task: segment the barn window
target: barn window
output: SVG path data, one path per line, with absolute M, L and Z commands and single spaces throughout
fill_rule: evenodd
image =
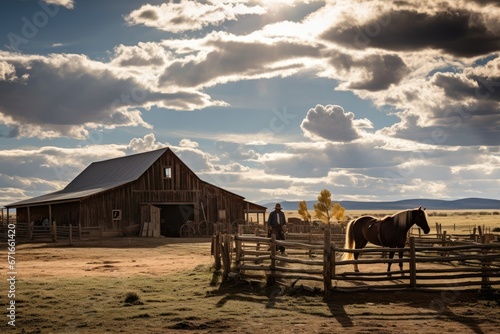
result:
M 166 178 L 171 178 L 172 176 L 172 171 L 171 167 L 164 167 L 164 173 L 163 177 Z

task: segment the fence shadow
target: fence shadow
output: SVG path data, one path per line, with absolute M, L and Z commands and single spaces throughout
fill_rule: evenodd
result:
M 322 293 L 293 288 L 279 284 L 268 286 L 256 282 L 250 283 L 246 281 L 228 281 L 221 284 L 209 294 L 208 298 L 216 298 L 216 307 L 223 307 L 232 302 L 253 303 L 255 309 L 261 312 L 268 312 L 273 309 L 302 315 L 328 319 L 333 318 L 343 329 L 357 326 L 361 323 L 372 321 L 381 324 L 387 324 L 387 331 L 394 329 L 398 321 L 410 321 L 417 326 L 438 319 L 444 322 L 454 323 L 467 328 L 467 332 L 480 334 L 487 333 L 483 328 L 496 328 L 499 324 L 494 315 L 496 309 L 500 304 L 500 295 L 496 293 L 485 295 L 474 290 L 464 291 L 406 291 L 333 292 L 329 297 L 324 297 Z M 473 308 L 480 303 L 490 303 L 491 314 L 477 314 Z M 408 328 L 408 332 L 418 332 L 418 327 Z
M 402 291 L 398 292 L 386 291 L 371 291 L 369 292 L 341 292 L 334 293 L 329 297 L 324 299 L 333 317 L 344 327 L 352 327 L 355 319 L 369 318 L 389 324 L 402 320 L 414 319 L 416 323 L 438 318 L 442 320 L 458 323 L 468 328 L 470 332 L 480 334 L 485 333 L 480 325 L 490 321 L 492 327 L 499 324 L 493 319 L 479 319 L 474 312 L 470 310 L 463 312 L 465 307 L 477 305 L 480 300 L 492 299 L 496 305 L 491 308 L 499 307 L 500 299 L 498 294 L 485 295 L 475 291 L 448 291 L 444 295 L 442 291 Z M 414 327 L 408 331 L 419 332 Z

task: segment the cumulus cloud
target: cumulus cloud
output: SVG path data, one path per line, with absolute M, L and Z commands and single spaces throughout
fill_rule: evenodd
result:
M 179 142 L 179 146 L 181 147 L 188 148 L 192 148 L 194 149 L 198 147 L 199 145 L 198 143 L 189 139 L 185 138 Z
M 495 56 L 480 66 L 468 66 L 453 72 L 436 72 L 425 81 L 414 80 L 411 86 L 401 90 L 401 94 L 393 99 L 392 103 L 405 109 L 398 114 L 402 121 L 379 131 L 396 138 L 402 138 L 436 145 L 457 146 L 496 146 L 500 141 L 500 76 L 499 57 Z
M 114 52 L 111 64 L 121 67 L 152 67 L 161 66 L 167 63 L 171 57 L 170 53 L 167 50 L 157 43 L 147 42 L 148 43 L 140 42 L 134 46 L 126 46 L 122 44 L 119 45 L 114 48 Z
M 37 136 L 42 138 L 64 136 L 83 138 L 90 128 L 101 125 L 108 127 L 127 126 L 140 126 L 151 127 L 142 118 L 141 113 L 135 107 L 149 108 L 154 105 L 166 108 L 189 110 L 215 105 L 225 105 L 219 101 L 212 101 L 208 95 L 191 89 L 180 91 L 163 92 L 149 85 L 133 73 L 125 74 L 117 68 L 111 67 L 104 63 L 91 60 L 82 55 L 66 54 L 43 56 L 31 56 L 3 52 L 0 56 L 0 113 L 0 121 L 11 127 L 19 129 L 18 133 L 22 136 Z
M 272 41 L 265 41 L 255 37 L 230 35 L 226 33 L 211 33 L 202 39 L 189 41 L 191 46 L 198 45 L 199 50 L 196 56 L 189 54 L 185 58 L 180 57 L 166 67 L 164 73 L 159 80 L 160 86 L 197 87 L 210 86 L 231 81 L 238 81 L 246 79 L 269 78 L 281 75 L 284 76 L 299 72 L 304 66 L 303 58 L 317 58 L 321 57 L 319 48 L 305 43 L 276 39 Z M 174 50 L 181 50 L 185 45 L 163 40 L 163 45 Z
M 255 145 L 251 143 L 247 144 L 243 143 L 232 142 L 223 140 L 219 140 L 215 143 L 216 145 L 216 152 L 218 157 L 222 159 L 226 159 L 230 161 L 247 160 L 253 160 L 258 158 L 259 154 L 259 149 L 260 145 Z
M 223 1 L 213 1 L 201 2 L 185 0 L 178 2 L 171 2 L 162 4 L 158 6 L 147 4 L 132 12 L 126 16 L 126 22 L 130 25 L 135 25 L 140 24 L 158 29 L 175 33 L 197 30 L 201 29 L 207 26 L 216 26 L 229 20 L 236 20 L 238 16 L 255 14 L 260 15 L 266 12 L 264 8 L 260 6 L 249 6 L 245 3 L 241 2 Z
M 300 184 L 305 192 L 313 193 L 313 189 L 329 188 L 337 197 L 340 193 L 344 199 L 350 196 L 358 200 L 380 200 L 382 196 L 397 198 L 418 195 L 424 197 L 454 198 L 459 194 L 466 196 L 474 192 L 463 192 L 464 178 L 468 179 L 467 172 L 472 164 L 477 171 L 476 176 L 469 175 L 471 182 L 484 183 L 483 194 L 493 194 L 495 186 L 500 185 L 497 178 L 500 171 L 493 166 L 498 166 L 499 158 L 498 152 L 492 156 L 492 152 L 474 147 L 455 148 L 437 147 L 433 145 L 416 145 L 412 142 L 393 148 L 393 137 L 378 136 L 365 138 L 347 144 L 329 143 L 322 145 L 289 145 L 286 150 L 287 154 L 266 154 L 261 162 L 265 167 L 266 174 L 275 177 L 275 187 L 296 186 Z M 481 182 L 480 179 L 489 180 L 490 184 L 485 181 Z M 268 191 L 272 191 L 270 187 L 265 187 Z M 480 178 L 475 177 L 482 173 Z
M 38 196 L 63 189 L 67 184 L 92 162 L 108 159 L 124 155 L 125 146 L 116 145 L 100 145 L 87 142 L 87 145 L 76 148 L 63 148 L 52 146 L 45 146 L 37 148 L 17 149 L 5 149 L 0 152 L 0 159 L 2 163 L 0 175 L 0 187 L 3 191 L 4 200 L 3 205 L 28 198 Z
M 377 48 L 398 51 L 404 51 L 428 49 L 439 49 L 448 54 L 461 57 L 472 57 L 500 50 L 500 25 L 496 22 L 488 21 L 488 25 L 484 24 L 488 14 L 470 10 L 464 10 L 458 7 L 439 8 L 431 12 L 422 3 L 420 8 L 404 9 L 392 8 L 384 12 L 374 11 L 370 17 L 361 22 L 357 20 L 345 21 L 342 27 L 334 26 L 323 34 L 323 38 L 350 48 Z
M 159 149 L 165 146 L 169 146 L 156 141 L 156 136 L 152 133 L 146 135 L 142 138 L 133 138 L 127 146 L 127 153 L 130 154 L 140 153 L 154 150 Z
M 379 91 L 388 89 L 392 85 L 398 83 L 410 72 L 403 60 L 397 54 L 370 54 L 355 58 L 347 54 L 336 53 L 330 60 L 330 64 L 337 69 L 342 77 L 347 78 L 338 88 L 352 90 L 358 90 Z
M 335 105 L 317 105 L 316 107 L 309 109 L 306 116 L 301 125 L 301 128 L 306 136 L 313 139 L 318 139 L 318 138 L 336 142 L 351 142 L 361 137 L 359 127 L 371 127 L 370 122 L 366 120 L 358 121 L 354 120 L 354 114 L 351 112 L 345 112 L 341 106 Z

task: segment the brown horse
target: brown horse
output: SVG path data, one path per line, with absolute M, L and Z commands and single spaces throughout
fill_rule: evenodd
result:
M 370 216 L 363 216 L 349 222 L 347 226 L 346 234 L 345 249 L 361 249 L 365 247 L 368 242 L 384 247 L 393 248 L 404 248 L 407 237 L 407 233 L 411 226 L 415 224 L 421 228 L 427 235 L 430 230 L 427 220 L 425 209 L 420 208 L 416 209 L 406 210 L 398 212 L 393 215 L 380 219 Z M 359 252 L 345 252 L 342 260 L 357 260 L 359 256 Z M 391 263 L 389 261 L 387 270 L 390 276 Z M 354 266 L 355 273 L 359 271 L 357 262 Z M 395 252 L 390 252 L 389 258 L 393 259 Z M 402 271 L 403 263 L 399 261 L 399 266 Z M 399 252 L 399 258 L 403 258 L 403 252 Z

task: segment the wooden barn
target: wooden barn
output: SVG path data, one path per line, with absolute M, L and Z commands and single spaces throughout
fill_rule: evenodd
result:
M 91 164 L 62 190 L 7 205 L 6 209 L 16 209 L 17 222 L 32 222 L 42 218 L 60 225 L 79 225 L 84 228 L 101 227 L 105 235 L 120 235 L 126 230 L 147 222 L 159 227 L 159 234 L 170 237 L 179 236 L 180 226 L 187 221 L 199 222 L 205 220 L 213 222 L 232 222 L 238 219 L 248 220 L 249 214 L 265 217 L 266 208 L 247 201 L 243 197 L 201 180 L 169 147 L 148 152 L 96 162 Z

